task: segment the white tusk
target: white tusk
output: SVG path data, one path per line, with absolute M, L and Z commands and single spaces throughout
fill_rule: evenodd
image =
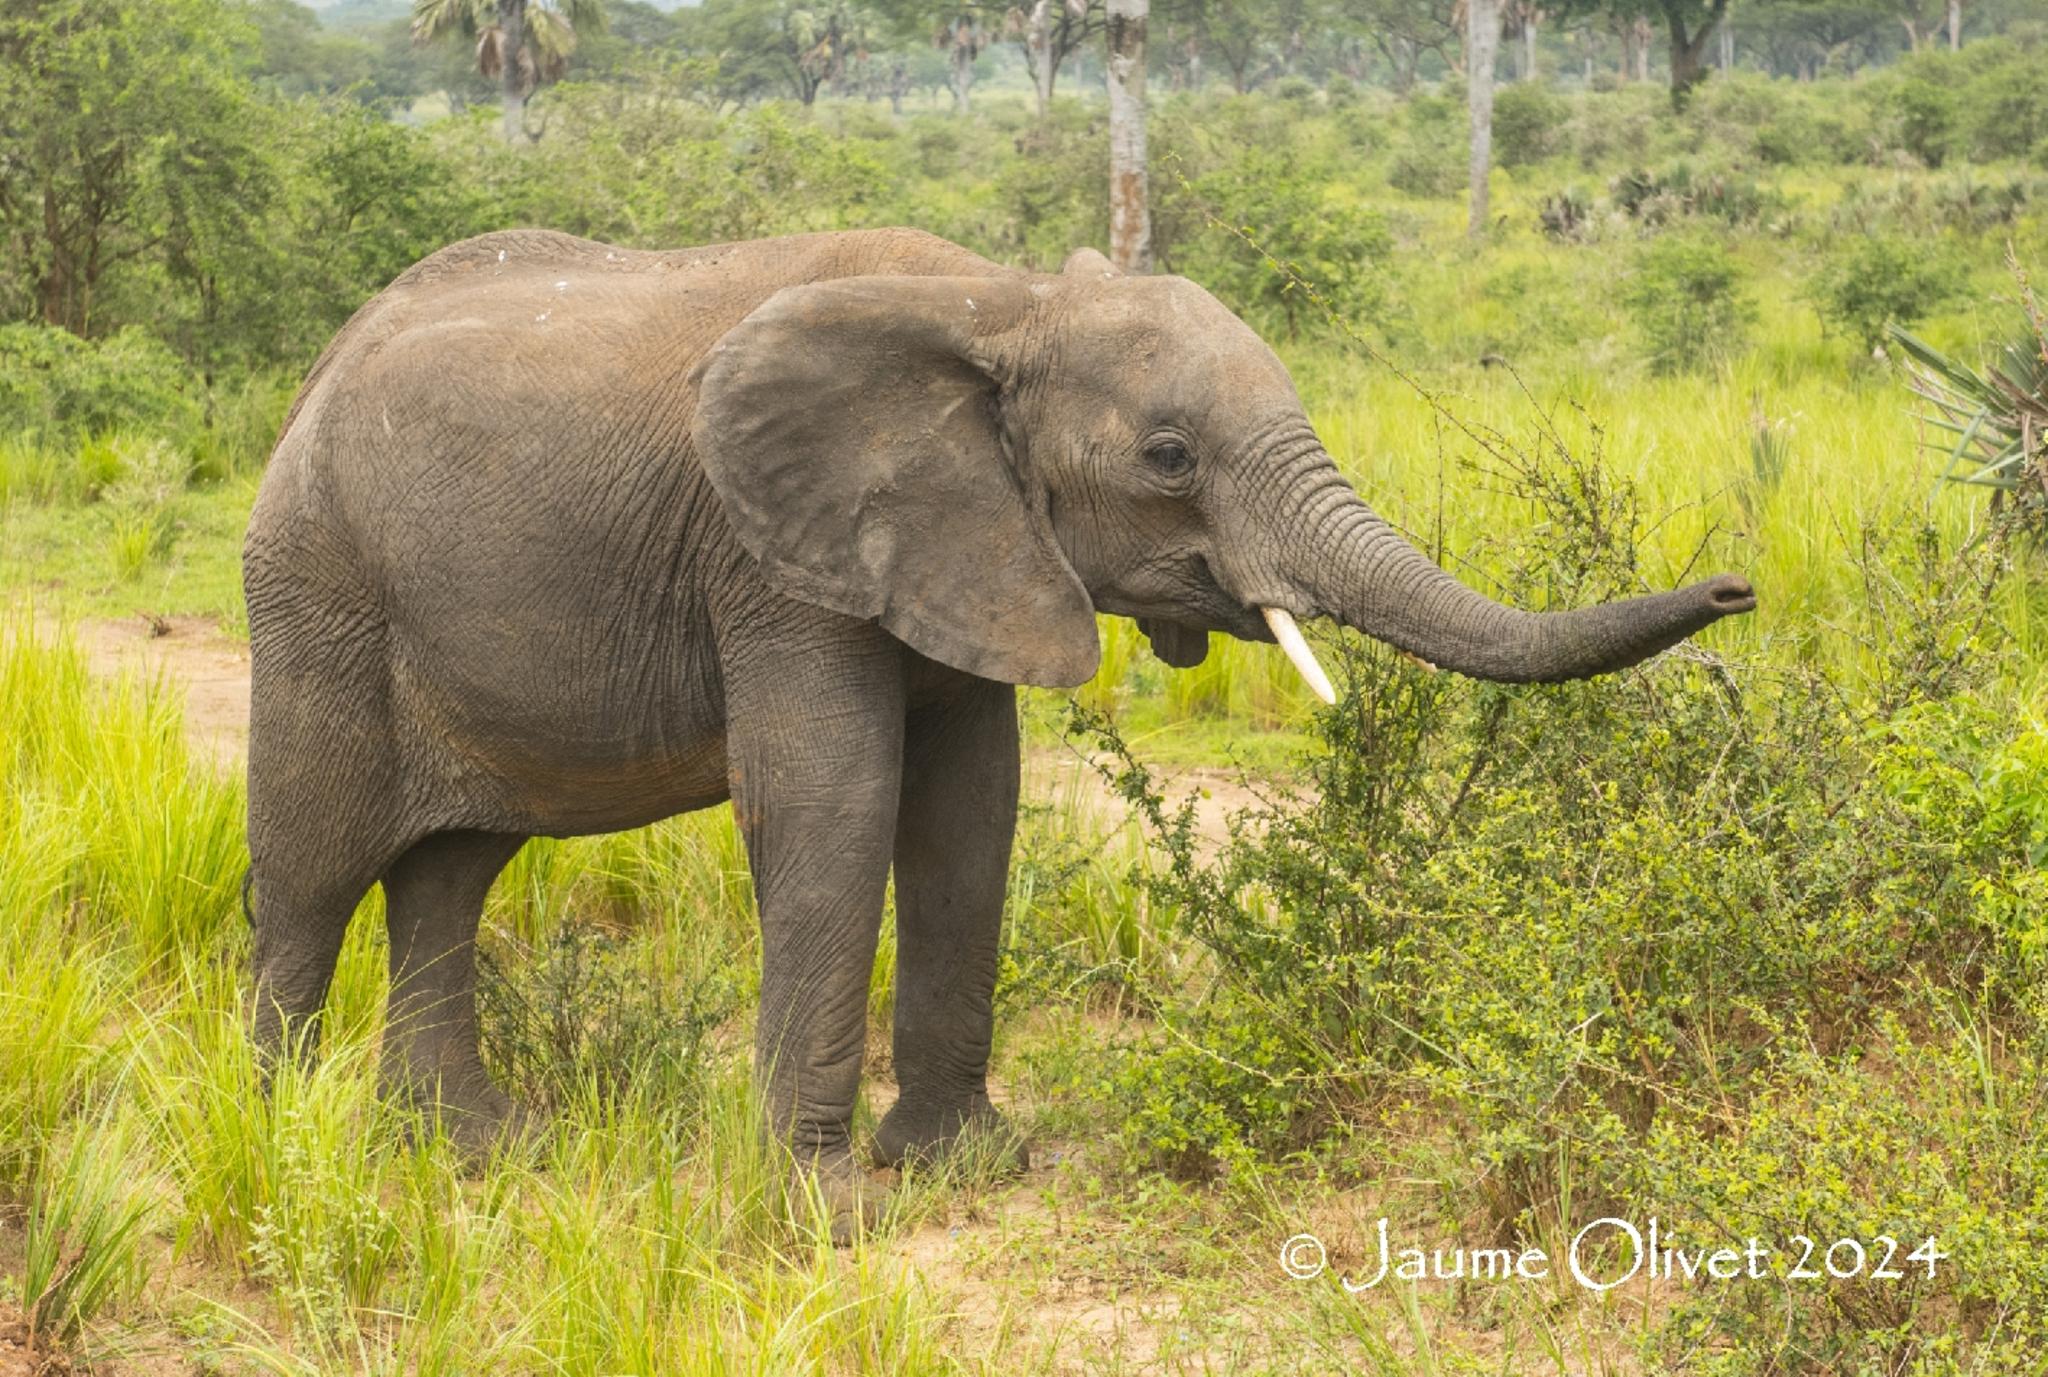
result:
M 1292 616 L 1285 610 L 1274 607 L 1263 607 L 1260 611 L 1278 643 L 1313 692 L 1326 704 L 1335 704 L 1336 696 L 1328 678 L 1314 656 Z

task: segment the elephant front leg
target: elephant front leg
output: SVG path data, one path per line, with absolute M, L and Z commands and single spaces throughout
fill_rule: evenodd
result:
M 900 1094 L 877 1133 L 877 1156 L 887 1165 L 940 1155 L 967 1134 L 993 1143 L 1017 1170 L 1028 1164 L 1023 1142 L 1007 1128 L 988 1098 L 986 1080 L 993 1033 L 993 995 L 1019 788 L 1019 753 L 1014 688 L 983 680 L 961 697 L 913 716 L 909 724 L 895 847 L 898 960 L 893 1047 Z
M 756 1069 L 772 1128 L 821 1187 L 839 1239 L 878 1214 L 881 1196 L 852 1158 L 850 1132 L 865 1047 L 868 996 L 890 859 L 900 778 L 903 713 L 900 650 L 878 632 L 821 654 L 813 641 L 804 654 L 743 668 L 728 681 L 729 759 L 735 814 L 748 848 L 763 932 L 762 990 L 756 1044 Z

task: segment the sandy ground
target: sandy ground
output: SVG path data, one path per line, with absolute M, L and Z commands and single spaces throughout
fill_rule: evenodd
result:
M 45 1370 L 37 1355 L 29 1349 L 27 1326 L 18 1309 L 9 1304 L 0 1304 L 0 1377 L 38 1377 Z
M 72 630 L 93 671 L 109 678 L 127 673 L 168 680 L 184 693 L 184 728 L 193 746 L 225 769 L 238 767 L 246 751 L 249 710 L 250 663 L 247 646 L 225 637 L 211 618 L 199 616 L 156 617 L 139 615 L 129 619 L 79 622 Z

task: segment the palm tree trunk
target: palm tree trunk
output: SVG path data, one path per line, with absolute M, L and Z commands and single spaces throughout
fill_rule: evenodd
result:
M 501 40 L 501 83 L 504 137 L 509 144 L 525 141 L 524 113 L 525 88 L 522 57 L 525 45 L 525 20 L 526 0 L 498 0 L 497 9 Z
M 1145 105 L 1145 32 L 1150 0 L 1107 0 L 1108 84 L 1110 123 L 1110 258 L 1119 269 L 1131 273 L 1148 273 L 1151 266 L 1151 237 L 1147 177 Z
M 1470 169 L 1468 234 L 1476 239 L 1484 234 L 1490 218 L 1488 185 L 1491 163 L 1491 126 L 1493 110 L 1495 68 L 1502 20 L 1500 0 L 1469 0 L 1467 11 L 1468 35 L 1468 107 L 1470 119 Z

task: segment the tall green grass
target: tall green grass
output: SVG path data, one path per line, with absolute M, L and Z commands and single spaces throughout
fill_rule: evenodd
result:
M 625 1075 L 566 1096 L 534 1142 L 477 1170 L 449 1144 L 376 1096 L 385 975 L 380 901 L 367 898 L 344 950 L 317 1056 L 282 1061 L 265 1087 L 244 1029 L 240 787 L 194 759 L 181 736 L 177 700 L 161 683 L 94 680 L 73 643 L 19 615 L 0 625 L 0 1207 L 23 1207 L 29 1266 L 13 1298 L 40 1323 L 43 1342 L 94 1347 L 95 1335 L 163 1301 L 169 1268 L 180 1262 L 257 1289 L 193 1303 L 241 1362 L 284 1373 L 942 1373 L 962 1370 L 948 1351 L 949 1307 L 875 1240 L 844 1251 L 762 1132 L 740 1037 L 705 1046 L 701 1094 L 677 1097 L 672 1078 Z M 517 863 L 492 901 L 492 922 L 537 940 L 596 917 L 623 932 L 651 983 L 716 968 L 736 975 L 754 964 L 742 851 L 724 811 L 621 837 L 537 849 Z

